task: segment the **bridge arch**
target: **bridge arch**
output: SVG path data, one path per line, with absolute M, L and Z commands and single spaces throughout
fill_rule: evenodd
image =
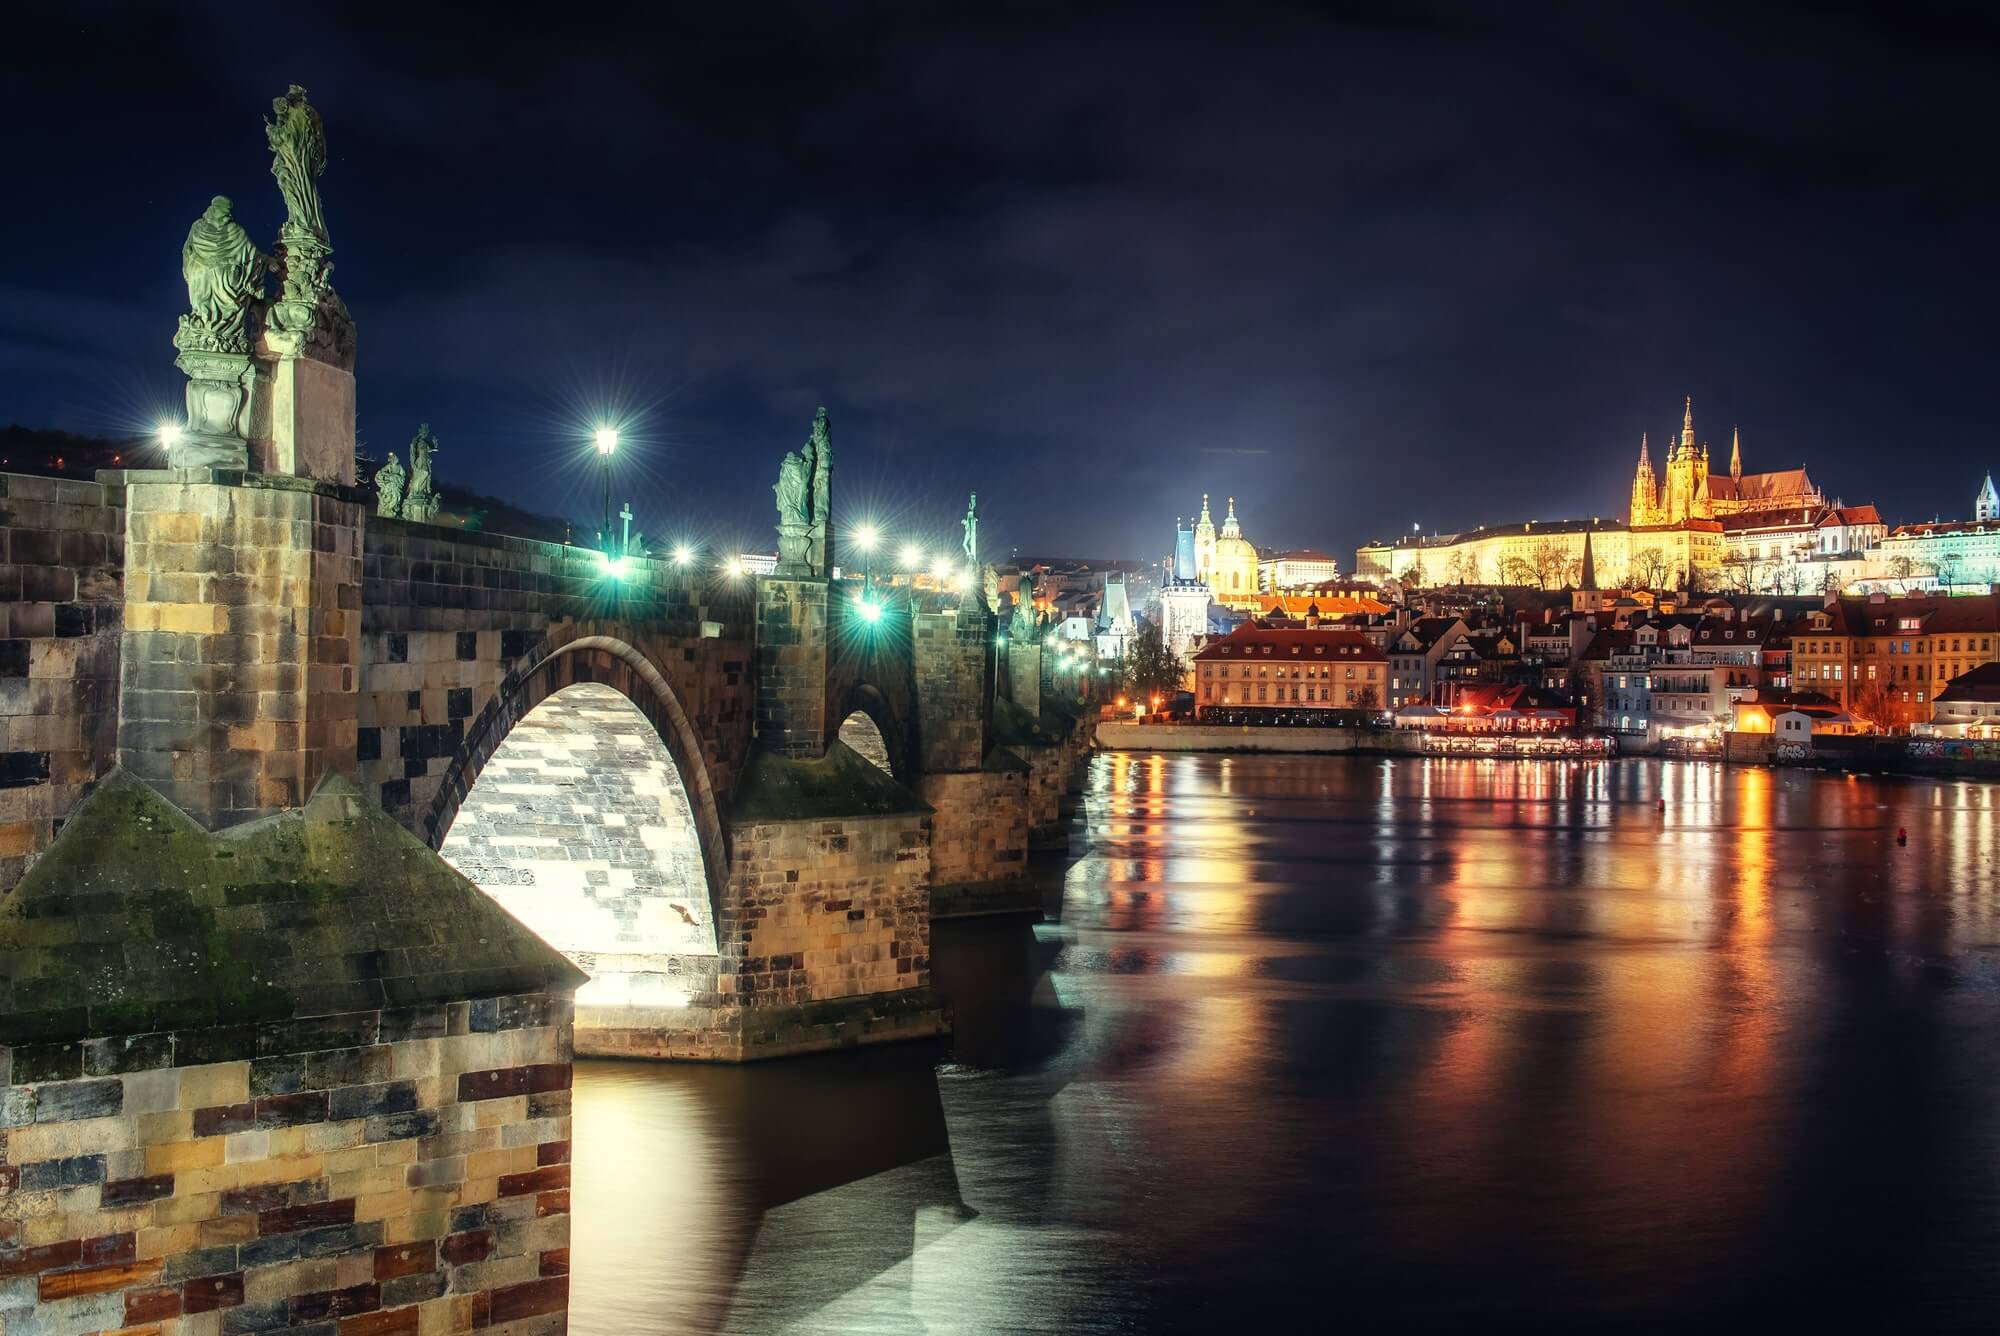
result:
M 441 848 L 467 795 L 514 727 L 548 697 L 578 683 L 598 683 L 614 689 L 641 712 L 658 735 L 681 778 L 700 847 L 711 914 L 716 910 L 728 878 L 729 858 L 718 803 L 697 732 L 667 679 L 642 651 L 614 636 L 586 635 L 557 643 L 545 638 L 520 659 L 533 667 L 511 673 L 471 726 L 438 791 L 419 819 L 418 832 L 434 850 Z
M 849 685 L 829 719 L 830 731 L 829 741 L 837 738 L 868 759 L 882 765 L 897 782 L 909 787 L 914 781 L 911 740 L 907 723 L 899 717 L 888 697 L 880 688 L 870 683 L 858 682 Z M 879 758 L 873 754 L 878 748 L 882 754 Z

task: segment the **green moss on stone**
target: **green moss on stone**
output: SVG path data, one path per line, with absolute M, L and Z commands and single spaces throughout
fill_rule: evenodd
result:
M 730 814 L 731 825 L 739 825 L 904 813 L 928 813 L 933 809 L 871 762 L 836 740 L 821 759 L 795 760 L 762 750 L 753 752 L 737 790 Z

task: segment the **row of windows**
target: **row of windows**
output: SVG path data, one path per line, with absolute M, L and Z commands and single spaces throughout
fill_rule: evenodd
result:
M 1290 676 L 1300 679 L 1328 679 L 1334 674 L 1330 665 L 1308 665 L 1293 670 Z M 1200 666 L 1200 675 L 1204 678 L 1227 679 L 1231 676 L 1229 664 L 1213 664 L 1205 663 Z M 1281 680 L 1287 677 L 1287 669 L 1281 664 L 1274 671 L 1270 665 L 1258 664 L 1254 676 L 1260 678 L 1274 677 Z M 1350 664 L 1344 668 L 1344 678 L 1350 681 L 1357 680 L 1357 669 Z M 1372 665 L 1364 669 L 1365 678 L 1371 682 L 1377 679 L 1377 669 Z M 1252 679 L 1252 665 L 1243 664 L 1239 675 L 1246 680 Z
M 1255 688 L 1254 703 L 1334 704 L 1342 699 L 1342 689 L 1322 685 L 1316 686 L 1267 687 L 1265 683 L 1258 683 Z M 1201 698 L 1204 702 L 1236 703 L 1227 687 L 1222 688 L 1219 696 L 1216 685 L 1212 683 L 1203 686 Z M 1344 688 L 1344 702 L 1350 706 L 1358 703 L 1362 692 L 1370 688 Z M 1246 687 L 1244 704 L 1252 703 Z
M 1992 637 L 1978 637 L 1976 645 L 1973 637 L 1953 637 L 1947 642 L 1945 637 L 1939 636 L 1935 647 L 1937 653 L 1991 653 Z M 1887 654 L 1924 654 L 1930 652 L 1928 641 L 1920 639 L 1913 642 L 1907 639 L 1878 640 L 1874 637 L 1862 641 L 1866 653 L 1875 654 L 1879 644 L 1887 643 Z M 1804 654 L 1840 654 L 1844 652 L 1845 642 L 1808 640 L 1801 643 L 1800 652 Z

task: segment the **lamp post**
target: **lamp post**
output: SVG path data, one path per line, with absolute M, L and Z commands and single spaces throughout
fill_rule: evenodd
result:
M 594 433 L 594 445 L 601 462 L 602 496 L 602 545 L 608 549 L 611 539 L 611 479 L 612 459 L 619 442 L 619 432 L 610 426 L 599 426 Z
M 855 542 L 862 552 L 864 559 L 864 598 L 872 591 L 872 553 L 879 539 L 879 532 L 873 524 L 862 524 L 856 531 Z

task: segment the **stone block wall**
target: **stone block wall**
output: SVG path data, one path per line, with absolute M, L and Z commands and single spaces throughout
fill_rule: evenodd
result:
M 1021 644 L 1010 639 L 1007 647 L 1009 697 L 1030 719 L 1039 720 L 1041 716 L 1043 654 L 1041 645 L 1035 643 Z
M 949 1027 L 941 1005 L 929 987 L 929 852 L 926 814 L 912 813 L 739 825 L 732 829 L 734 859 L 716 922 L 721 953 L 712 989 L 696 984 L 665 1028 L 657 1007 L 599 1008 L 588 1039 L 593 1054 L 734 1060 L 938 1034 Z
M 361 531 L 365 508 L 359 494 L 304 479 L 218 472 L 210 476 L 138 471 L 126 474 L 127 562 L 118 734 L 119 762 L 211 829 L 300 805 L 322 775 L 350 767 L 356 740 L 356 692 L 361 626 Z
M 747 580 L 714 585 L 703 575 L 654 561 L 632 560 L 622 579 L 612 579 L 592 550 L 371 517 L 365 537 L 363 620 L 357 742 L 361 777 L 388 810 L 413 827 L 449 781 L 452 764 L 486 712 L 499 707 L 543 657 L 582 638 L 604 637 L 631 645 L 665 679 L 693 726 L 716 793 L 728 793 L 748 751 L 752 705 L 751 594 Z
M 188 1334 L 290 1330 L 349 1336 L 466 1331 L 560 1332 L 567 1317 L 571 1005 L 566 997 L 537 993 L 267 1023 L 0 1047 L 0 1329 L 11 1334 L 131 1330 Z
M 828 635 L 828 587 L 825 581 L 762 577 L 757 580 L 756 629 L 757 678 L 755 735 L 762 746 L 775 753 L 798 759 L 812 759 L 824 753 L 827 730 L 826 707 Z
M 121 485 L 0 474 L 0 731 L 0 895 L 17 883 L 31 857 L 44 849 L 91 781 L 109 767 L 115 751 L 125 535 L 124 489 Z
M 922 772 L 928 773 L 978 771 L 988 749 L 988 706 L 993 690 L 994 620 L 985 610 L 968 600 L 960 607 L 916 613 L 913 618 L 913 659 Z
M 932 809 L 931 870 L 934 889 L 1018 879 L 1025 870 L 1029 829 L 1028 774 L 1012 769 L 924 775 L 918 793 Z
M 1027 785 L 1027 808 L 1030 831 L 1051 826 L 1058 821 L 1062 796 L 1066 792 L 1070 770 L 1075 763 L 1075 755 L 1067 745 L 1016 745 L 1010 750 L 1030 767 Z

